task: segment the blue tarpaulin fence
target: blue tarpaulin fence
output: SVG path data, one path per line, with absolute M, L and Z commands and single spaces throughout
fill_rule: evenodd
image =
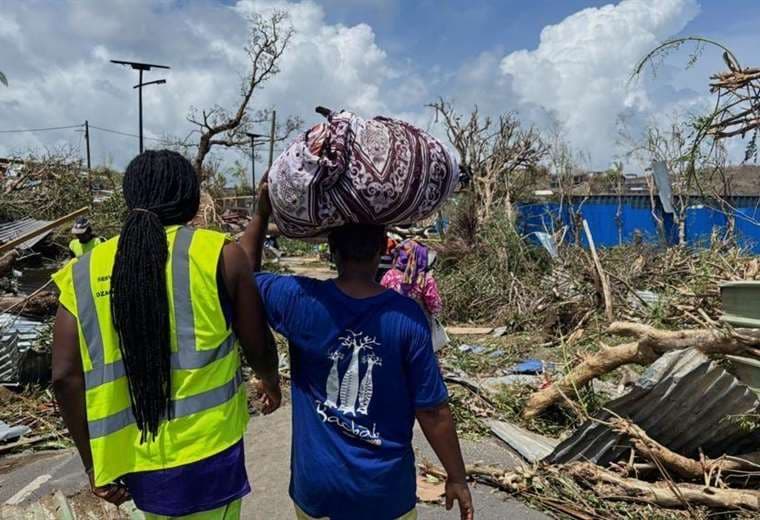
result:
M 649 196 L 617 196 L 613 195 L 570 199 L 561 206 L 556 201 L 518 205 L 520 231 L 526 235 L 543 232 L 553 232 L 564 225 L 573 230 L 579 222 L 574 217 L 587 220 L 596 245 L 600 247 L 612 247 L 640 240 L 649 243 L 675 245 L 678 241 L 678 229 L 671 214 L 665 213 L 657 199 L 653 207 Z M 697 247 L 706 245 L 715 231 L 723 234 L 732 215 L 735 222 L 734 235 L 739 245 L 756 254 L 760 254 L 760 197 L 737 197 L 726 199 L 731 209 L 723 212 L 715 200 L 691 197 L 685 213 L 685 237 L 688 245 Z M 655 216 L 664 222 L 660 231 Z M 580 235 L 585 244 L 585 238 L 581 231 Z

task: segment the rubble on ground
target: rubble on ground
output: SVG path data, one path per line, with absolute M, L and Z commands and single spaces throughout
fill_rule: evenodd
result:
M 599 266 L 585 249 L 564 245 L 555 256 L 506 273 L 496 286 L 487 286 L 506 269 L 494 265 L 481 281 L 466 274 L 472 267 L 444 266 L 444 301 L 455 304 L 448 316 L 475 317 L 471 325 L 456 325 L 453 343 L 440 354 L 461 435 L 494 435 L 525 459 L 525 469 L 508 472 L 494 467 L 468 467 L 471 478 L 506 491 L 563 518 L 699 518 L 719 512 L 731 512 L 735 518 L 750 518 L 760 510 L 760 403 L 754 381 L 760 364 L 760 332 L 733 315 L 723 316 L 720 286 L 729 281 L 759 279 L 760 261 L 735 247 L 719 245 L 703 250 L 638 245 L 599 251 Z M 514 366 L 534 357 L 547 363 L 534 373 L 515 373 Z M 529 259 L 534 253 L 508 251 L 512 262 Z M 441 470 L 426 464 L 421 471 L 436 476 Z M 609 299 L 613 321 L 605 314 L 605 299 Z M 479 269 L 484 273 L 488 262 L 480 259 Z M 607 277 L 607 295 L 599 276 Z M 490 320 L 479 317 L 489 310 Z
M 704 250 L 636 245 L 598 251 L 598 263 L 589 252 L 576 245 L 558 245 L 552 254 L 501 234 L 497 246 L 480 244 L 469 251 L 453 240 L 436 244 L 441 264 L 436 274 L 442 289 L 452 343 L 439 353 L 460 435 L 497 437 L 525 460 L 525 468 L 515 471 L 479 466 L 467 468 L 472 479 L 503 490 L 562 518 L 691 518 L 732 510 L 737 518 L 757 512 L 760 460 L 754 459 L 760 425 L 757 395 L 740 371 L 752 371 L 753 363 L 733 360 L 760 360 L 760 334 L 722 321 L 720 285 L 728 281 L 760 279 L 760 260 L 731 245 L 719 244 Z M 0 387 L 0 431 L 14 433 L 0 442 L 0 454 L 70 445 L 50 390 L 33 386 L 24 390 L 16 384 L 13 391 Z M 32 293 L 0 292 L 0 311 L 22 327 L 15 332 L 0 323 L 1 346 L 25 340 L 43 355 L 50 336 L 49 324 L 56 309 L 55 294 L 43 289 Z M 240 234 L 250 218 L 246 209 L 217 212 L 207 203 L 206 216 L 232 235 Z M 28 255 L 0 255 L 0 279 L 11 280 Z M 314 245 L 279 240 L 287 256 L 313 254 Z M 423 470 L 437 491 L 442 478 L 440 469 L 425 464 Z M 285 261 L 277 269 L 299 270 Z M 38 335 L 30 339 L 27 333 L 40 327 Z M 301 258 L 300 262 L 318 263 L 319 259 Z M 256 397 L 256 386 L 250 385 L 249 394 Z

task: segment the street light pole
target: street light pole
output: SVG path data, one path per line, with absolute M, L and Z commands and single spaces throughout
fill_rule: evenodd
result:
M 140 70 L 140 83 L 132 88 L 138 89 L 139 95 L 139 129 L 140 153 L 144 152 L 143 151 L 143 122 L 142 99 L 142 87 L 155 84 L 165 84 L 166 80 L 162 79 L 149 82 L 145 83 L 142 82 L 142 70 Z
M 165 84 L 166 80 L 164 79 L 143 83 L 143 71 L 149 71 L 154 68 L 169 69 L 170 67 L 168 66 L 118 60 L 111 60 L 112 63 L 122 65 L 126 65 L 139 72 L 139 83 L 132 88 L 138 89 L 139 130 L 139 152 L 142 153 L 144 148 L 143 141 L 143 116 L 142 87 L 155 84 Z
M 143 71 L 143 69 L 139 69 L 138 96 L 139 128 L 139 154 L 143 153 L 143 120 L 142 97 Z

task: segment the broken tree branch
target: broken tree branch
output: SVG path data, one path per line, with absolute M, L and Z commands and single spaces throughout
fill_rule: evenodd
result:
M 701 505 L 713 508 L 731 510 L 760 511 L 760 491 L 719 488 L 694 484 L 674 484 L 676 490 L 662 483 L 650 483 L 635 479 L 622 477 L 591 463 L 581 462 L 564 466 L 563 471 L 577 480 L 584 481 L 599 495 L 611 500 L 635 501 L 646 502 L 669 508 L 682 508 L 685 500 L 689 505 Z
M 674 331 L 663 331 L 643 324 L 624 322 L 613 322 L 608 329 L 609 334 L 639 337 L 638 341 L 611 347 L 602 344 L 600 351 L 590 355 L 560 380 L 538 391 L 531 396 L 523 412 L 525 419 L 537 416 L 553 404 L 561 400 L 563 394 L 571 395 L 594 379 L 625 365 L 633 364 L 649 365 L 666 352 L 688 348 L 695 348 L 706 354 L 740 354 L 752 351 L 752 344 L 745 340 L 756 338 L 742 329 L 738 329 L 737 334 L 746 334 L 741 340 L 734 334 L 727 334 L 719 330 L 705 329 Z M 754 345 L 760 344 L 759 336 Z
M 653 462 L 658 461 L 670 471 L 683 478 L 691 480 L 704 480 L 706 485 L 710 485 L 709 476 L 716 472 L 723 473 L 755 471 L 760 470 L 760 452 L 745 455 L 741 457 L 696 460 L 676 453 L 651 438 L 642 428 L 628 420 L 620 418 L 611 420 L 611 425 L 614 430 L 627 436 L 631 441 L 635 449 L 639 454 Z
M 612 347 L 603 345 L 600 351 L 589 356 L 572 370 L 562 379 L 534 393 L 528 401 L 522 415 L 527 419 L 535 417 L 554 404 L 560 401 L 564 395 L 575 395 L 575 390 L 583 387 L 595 378 L 628 364 L 649 364 L 658 358 L 649 348 L 642 348 L 638 341 Z

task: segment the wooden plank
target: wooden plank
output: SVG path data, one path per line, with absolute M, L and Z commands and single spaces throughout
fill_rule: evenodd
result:
M 614 321 L 614 314 L 612 304 L 612 297 L 608 278 L 602 267 L 587 220 L 583 218 L 583 226 L 595 266 L 599 276 L 602 287 L 605 309 L 605 313 L 607 318 L 610 322 Z
M 90 208 L 84 207 L 39 228 L 18 237 L 10 241 L 0 245 L 0 254 L 13 249 L 17 246 L 41 234 L 46 233 L 88 212 Z
M 452 335 L 484 335 L 492 333 L 494 329 L 487 327 L 458 327 L 446 327 L 446 332 Z

